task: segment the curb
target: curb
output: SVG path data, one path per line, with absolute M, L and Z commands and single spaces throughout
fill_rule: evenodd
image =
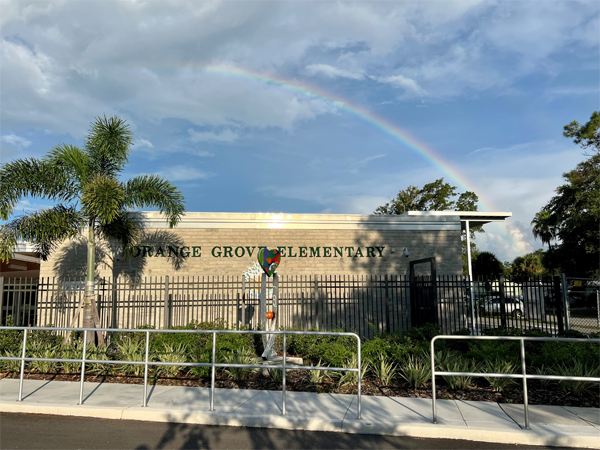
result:
M 588 427 L 581 427 L 581 434 L 573 435 L 577 427 L 564 427 L 569 433 L 561 433 L 560 426 L 532 425 L 532 430 L 497 430 L 481 427 L 457 427 L 449 425 L 425 423 L 419 423 L 399 425 L 390 423 L 375 423 L 364 420 L 348 419 L 331 421 L 268 415 L 257 416 L 218 412 L 196 412 L 179 409 L 170 410 L 136 407 L 117 408 L 88 406 L 84 405 L 62 406 L 36 403 L 12 402 L 0 402 L 0 411 L 11 413 L 41 414 L 85 417 L 118 420 L 182 423 L 204 425 L 273 428 L 292 430 L 337 432 L 341 433 L 386 435 L 442 439 L 456 439 L 504 444 L 557 446 L 579 448 L 600 448 L 600 430 L 594 427 L 594 433 L 590 435 Z

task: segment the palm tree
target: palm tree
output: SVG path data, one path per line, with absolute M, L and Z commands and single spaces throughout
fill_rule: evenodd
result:
M 0 227 L 0 258 L 8 262 L 18 240 L 24 240 L 33 244 L 36 251 L 44 261 L 61 243 L 74 238 L 80 233 L 87 238 L 87 273 L 84 300 L 76 315 L 83 309 L 83 326 L 89 328 L 99 325 L 94 300 L 95 252 L 97 239 L 118 242 L 124 254 L 136 243 L 141 225 L 129 210 L 146 207 L 157 207 L 165 216 L 171 228 L 176 226 L 184 212 L 183 195 L 168 181 L 156 175 L 144 175 L 135 177 L 125 182 L 119 181 L 119 176 L 128 160 L 133 138 L 129 126 L 125 121 L 117 117 L 108 118 L 104 116 L 95 119 L 85 140 L 84 148 L 63 144 L 56 146 L 42 159 L 18 159 L 0 166 L 0 218 L 5 221 L 9 219 L 18 201 L 27 196 L 37 197 L 56 202 L 53 207 L 16 218 Z M 89 333 L 87 342 L 93 342 L 93 333 Z
M 556 238 L 556 230 L 554 224 L 554 218 L 549 211 L 543 209 L 537 213 L 534 218 L 531 222 L 532 227 L 533 225 L 532 231 L 534 238 L 540 237 L 542 244 L 547 243 L 550 249 L 552 248 L 550 243 L 552 239 Z

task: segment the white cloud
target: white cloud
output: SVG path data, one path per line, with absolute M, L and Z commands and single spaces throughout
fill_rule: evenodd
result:
M 380 77 L 376 76 L 371 76 L 372 79 L 381 83 L 388 84 L 394 87 L 403 89 L 409 93 L 421 96 L 427 95 L 427 93 L 415 80 L 402 76 L 404 75 L 396 75 Z
M 212 176 L 212 174 L 207 172 L 202 171 L 193 167 L 188 166 L 178 165 L 156 172 L 156 174 L 165 178 L 171 181 L 182 181 L 201 180 L 206 179 Z
M 30 146 L 32 142 L 22 137 L 18 136 L 14 134 L 10 134 L 8 135 L 3 135 L 0 139 L 0 141 L 13 145 L 17 147 L 22 147 L 26 148 Z
M 363 80 L 365 77 L 363 73 L 359 72 L 355 72 L 347 70 L 337 68 L 330 65 L 324 64 L 311 64 L 306 67 L 306 70 L 309 75 L 323 75 L 329 78 L 338 78 L 336 77 L 347 78 L 357 80 Z
M 494 148 L 492 147 L 485 147 L 474 150 L 468 154 L 470 155 L 484 151 L 494 150 Z
M 134 145 L 139 148 L 144 147 L 150 148 L 150 149 L 154 148 L 154 145 L 149 141 L 145 139 L 138 139 L 140 140 L 135 141 Z
M 229 129 L 226 129 L 220 132 L 202 132 L 196 131 L 190 128 L 188 132 L 190 136 L 190 141 L 195 142 L 222 142 L 231 143 L 237 140 L 239 136 L 238 134 Z

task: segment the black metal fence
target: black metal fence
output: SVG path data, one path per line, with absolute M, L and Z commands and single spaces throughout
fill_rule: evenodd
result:
M 279 292 L 277 326 L 288 329 L 355 332 L 364 339 L 385 332 L 400 332 L 429 323 L 439 324 L 446 335 L 468 327 L 480 335 L 485 329 L 503 327 L 542 330 L 554 335 L 565 328 L 564 304 L 560 280 L 554 279 L 517 282 L 506 281 L 501 277 L 470 281 L 461 276 L 411 277 L 388 275 L 316 275 L 312 276 L 279 276 Z M 132 285 L 125 279 L 100 279 L 96 285 L 96 303 L 102 327 L 133 328 L 144 326 L 159 328 L 182 326 L 194 321 L 203 322 L 222 320 L 236 328 L 246 325 L 253 329 L 258 328 L 258 310 L 261 285 L 258 279 L 246 282 L 239 276 L 185 277 L 147 277 Z M 84 295 L 85 282 L 81 280 L 6 278 L 0 277 L 0 300 L 1 324 L 6 325 L 8 316 L 12 316 L 14 325 L 42 326 L 50 324 L 61 327 L 69 326 Z M 273 280 L 267 280 L 267 301 L 270 308 Z M 84 325 L 80 317 L 73 326 Z

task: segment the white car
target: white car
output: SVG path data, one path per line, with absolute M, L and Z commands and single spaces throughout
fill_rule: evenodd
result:
M 511 314 L 513 317 L 518 318 L 522 317 L 524 315 L 525 309 L 523 300 L 523 296 L 505 296 L 505 308 L 506 314 Z M 486 313 L 491 314 L 501 314 L 500 303 L 500 297 L 498 296 L 487 297 L 484 303 L 484 309 Z

